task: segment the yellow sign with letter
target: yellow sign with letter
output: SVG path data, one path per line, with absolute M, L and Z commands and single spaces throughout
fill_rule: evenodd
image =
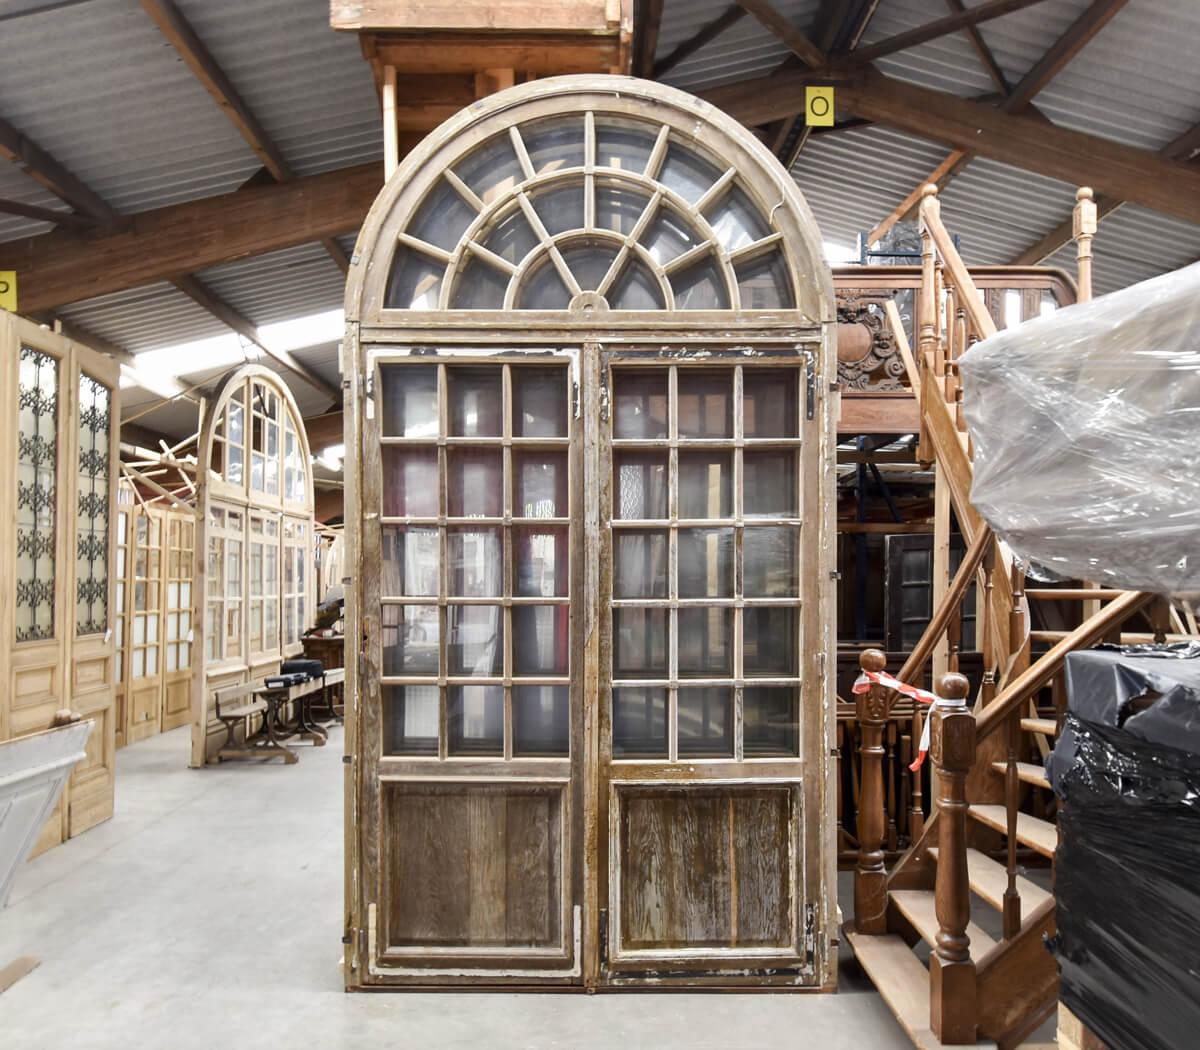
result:
M 10 271 L 0 270 L 0 309 L 15 313 L 17 309 L 17 271 Z
M 833 127 L 835 122 L 834 93 L 834 87 L 806 86 L 805 125 L 812 127 Z

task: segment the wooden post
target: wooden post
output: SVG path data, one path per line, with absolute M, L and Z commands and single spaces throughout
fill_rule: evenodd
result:
M 934 396 L 932 362 L 937 339 L 936 332 L 936 312 L 938 308 L 935 287 L 935 255 L 932 235 L 923 223 L 921 229 L 922 251 L 922 276 L 921 285 L 917 298 L 917 365 L 921 378 L 921 424 L 917 456 L 920 463 L 932 463 L 935 458 L 925 420 L 926 414 L 925 399 Z M 926 186 L 923 190 L 923 195 L 936 194 L 936 186 Z
M 865 692 L 857 694 L 856 702 L 860 736 L 860 772 L 861 782 L 857 820 L 859 847 L 854 890 L 854 922 L 859 933 L 877 935 L 886 934 L 887 892 L 883 845 L 885 831 L 882 768 L 884 753 L 883 734 L 892 700 L 892 689 L 872 683 Z M 878 649 L 867 649 L 859 656 L 862 671 L 881 672 L 886 666 L 886 657 Z
M 1089 302 L 1092 298 L 1092 262 L 1093 258 L 1092 243 L 1098 224 L 1097 207 L 1093 198 L 1093 190 L 1089 187 L 1079 187 L 1076 197 L 1077 202 L 1073 214 L 1073 235 L 1076 242 L 1078 274 L 1078 303 Z
M 934 907 L 939 925 L 936 947 L 930 958 L 930 1018 L 932 1031 L 942 1043 L 970 1044 L 976 1041 L 976 977 L 967 930 L 970 914 L 970 895 L 967 860 L 966 827 L 967 809 L 966 778 L 975 760 L 975 718 L 966 701 L 970 685 L 964 676 L 952 673 L 941 677 L 938 693 L 941 698 L 932 713 L 931 752 L 937 779 L 937 803 L 939 811 L 939 848 Z

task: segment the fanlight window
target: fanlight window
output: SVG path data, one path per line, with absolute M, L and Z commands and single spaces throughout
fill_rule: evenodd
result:
M 796 299 L 781 232 L 751 195 L 736 171 L 700 154 L 670 127 L 588 112 L 529 121 L 492 137 L 443 173 L 425 196 L 399 239 L 388 283 L 386 306 L 412 310 L 565 310 L 582 292 L 602 297 L 612 310 L 773 310 L 794 308 Z

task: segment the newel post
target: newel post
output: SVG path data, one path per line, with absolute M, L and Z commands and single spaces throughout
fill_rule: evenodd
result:
M 854 925 L 859 933 L 878 935 L 886 933 L 887 891 L 884 845 L 885 825 L 883 776 L 884 732 L 892 700 L 892 689 L 873 683 L 856 697 L 856 714 L 860 735 L 860 786 L 857 828 L 859 847 L 854 890 Z M 859 656 L 862 671 L 882 672 L 887 664 L 884 654 L 876 649 L 867 649 Z
M 975 716 L 966 701 L 970 684 L 961 674 L 951 673 L 941 677 L 938 690 L 939 700 L 931 714 L 931 755 L 935 767 L 939 816 L 935 910 L 939 926 L 936 947 L 930 958 L 930 1017 L 932 1031 L 945 1044 L 973 1044 L 976 1040 L 976 976 L 967 933 L 970 911 L 966 837 L 966 777 L 974 762 L 976 747 Z

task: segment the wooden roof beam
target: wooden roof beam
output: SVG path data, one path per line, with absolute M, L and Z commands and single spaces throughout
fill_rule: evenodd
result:
M 654 74 L 655 57 L 662 19 L 664 0 L 636 0 L 634 8 L 634 32 L 632 65 L 634 75 L 645 78 L 652 78 Z
M 82 213 L 107 226 L 114 227 L 121 224 L 123 218 L 87 186 L 48 153 L 6 120 L 0 117 L 0 156 L 14 163 L 61 200 Z
M 187 275 L 172 279 L 171 283 L 200 306 L 264 352 L 278 364 L 300 377 L 311 386 L 340 405 L 342 401 L 342 393 L 339 387 L 329 382 L 287 352 L 273 348 L 264 342 L 257 327 L 233 307 L 221 299 L 209 288 L 194 276 Z
M 963 31 L 977 54 L 986 72 L 995 85 L 1001 96 L 1008 97 L 1012 90 L 1004 73 L 991 50 L 984 39 L 977 24 L 972 24 L 964 27 Z M 952 13 L 964 13 L 968 10 L 962 0 L 944 0 Z
M 980 4 L 878 42 L 835 57 L 832 64 L 837 67 L 865 66 L 882 57 L 917 46 L 981 23 L 1046 1 L 1042 0 L 986 0 Z
M 21 271 L 22 311 L 35 312 L 231 261 L 357 231 L 383 183 L 381 165 L 373 163 L 296 179 L 286 184 L 255 187 L 143 212 L 131 217 L 126 228 L 83 239 L 62 230 L 0 244 L 0 268 Z
M 1030 115 L 1008 114 L 987 105 L 868 71 L 858 79 L 850 78 L 838 87 L 838 107 L 846 114 L 890 125 L 905 131 L 1075 185 L 1093 185 L 1097 190 L 1200 224 L 1200 169 L 1174 162 L 1153 153 L 1100 137 L 1047 124 Z M 746 81 L 705 92 L 705 98 L 748 124 L 758 125 L 794 112 L 796 93 L 812 76 L 804 70 Z
M 16 215 L 36 220 L 83 230 L 94 229 L 98 221 L 93 217 L 75 212 L 65 212 L 0 198 L 0 213 Z
M 1096 0 L 1051 46 L 1018 83 L 1014 88 L 1006 89 L 1000 107 L 1003 111 L 1013 113 L 1029 109 L 1031 102 L 1049 83 L 1123 7 L 1127 0 Z M 975 158 L 970 151 L 954 151 L 926 178 L 920 181 L 898 206 L 867 235 L 867 244 L 874 244 L 898 223 L 912 217 L 919 203 L 923 186 L 932 182 L 941 190 Z M 947 0 L 953 6 L 961 0 Z M 989 57 L 992 53 L 983 45 Z
M 140 0 L 143 8 L 194 75 L 229 119 L 276 182 L 285 183 L 293 179 L 294 173 L 276 143 L 272 140 L 173 0 Z M 344 274 L 348 272 L 348 261 L 340 247 L 331 240 L 322 239 L 321 243 Z
M 653 77 L 658 79 L 714 40 L 746 16 L 747 11 L 735 2 L 715 19 L 708 23 L 692 36 L 675 47 L 667 56 L 655 63 L 653 70 Z
M 814 69 L 822 67 L 826 60 L 825 53 L 783 15 L 767 0 L 739 0 L 739 6 L 751 15 L 780 40 L 807 66 Z

